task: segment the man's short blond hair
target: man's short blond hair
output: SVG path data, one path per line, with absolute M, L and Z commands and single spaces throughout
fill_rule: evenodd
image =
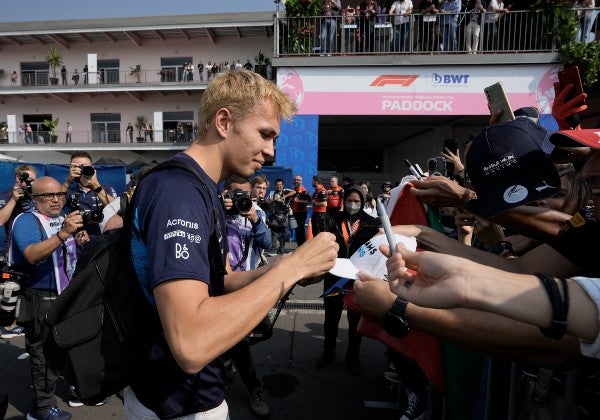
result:
M 228 109 L 236 120 L 243 120 L 259 105 L 265 100 L 270 100 L 275 106 L 281 117 L 285 120 L 290 121 L 298 109 L 294 102 L 272 82 L 253 72 L 243 69 L 235 69 L 221 73 L 211 81 L 202 97 L 198 115 L 198 136 L 203 137 L 206 133 L 218 110 L 222 108 Z

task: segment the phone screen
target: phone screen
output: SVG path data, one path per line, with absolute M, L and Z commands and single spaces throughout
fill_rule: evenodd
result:
M 443 152 L 444 152 L 447 147 L 455 156 L 458 150 L 458 139 L 453 138 L 449 138 L 445 140 L 444 144 L 444 148 Z

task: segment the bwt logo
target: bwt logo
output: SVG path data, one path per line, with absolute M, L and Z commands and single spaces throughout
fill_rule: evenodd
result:
M 471 76 L 467 74 L 445 74 L 441 75 L 434 72 L 432 76 L 434 83 L 442 84 L 468 84 L 468 78 Z
M 374 80 L 370 85 L 371 86 L 399 85 L 403 87 L 408 87 L 420 76 L 416 75 L 381 75 Z

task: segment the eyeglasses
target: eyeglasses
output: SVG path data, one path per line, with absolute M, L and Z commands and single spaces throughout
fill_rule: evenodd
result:
M 56 198 L 60 200 L 60 199 L 64 199 L 66 196 L 66 192 L 50 192 L 48 193 L 32 194 L 31 196 L 35 198 L 36 197 L 42 197 L 44 201 L 51 201 L 55 199 Z

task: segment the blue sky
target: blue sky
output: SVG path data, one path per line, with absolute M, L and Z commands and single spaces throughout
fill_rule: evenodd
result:
M 0 16 L 0 22 L 32 21 L 49 20 L 145 16 L 177 15 L 184 14 L 222 13 L 261 11 L 275 11 L 275 5 L 273 0 L 20 0 L 16 2 L 4 1 L 13 5 L 12 7 L 3 7 Z

